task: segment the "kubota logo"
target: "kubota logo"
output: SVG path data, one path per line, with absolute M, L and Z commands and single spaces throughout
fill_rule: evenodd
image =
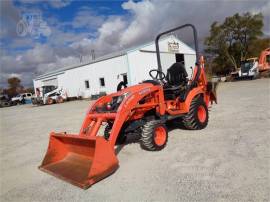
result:
M 146 93 L 150 92 L 150 88 L 147 88 L 142 90 L 138 93 L 141 95 L 142 95 Z

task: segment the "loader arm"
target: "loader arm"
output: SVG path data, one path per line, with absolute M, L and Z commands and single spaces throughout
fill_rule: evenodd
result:
M 112 95 L 102 97 L 95 102 L 88 111 L 83 122 L 80 132 L 80 136 L 88 136 L 93 137 L 97 136 L 98 131 L 103 122 L 111 121 L 113 124 L 109 140 L 108 140 L 112 148 L 115 146 L 116 140 L 123 125 L 128 120 L 132 119 L 132 115 L 138 108 L 142 109 L 143 107 L 143 112 L 146 112 L 150 109 L 157 107 L 159 114 L 163 115 L 165 112 L 165 108 L 164 97 L 163 93 L 162 86 L 155 86 L 149 83 L 144 83 L 124 89 L 118 93 L 110 94 Z M 126 95 L 119 106 L 116 111 L 105 110 L 97 111 L 98 107 L 100 107 L 108 105 L 114 97 L 121 96 Z M 139 101 L 145 97 L 151 94 L 152 99 L 147 102 L 143 104 L 139 104 Z

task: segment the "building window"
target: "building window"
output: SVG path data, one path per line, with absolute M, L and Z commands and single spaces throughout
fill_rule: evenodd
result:
M 89 89 L 90 85 L 89 87 L 89 81 L 87 79 L 85 82 L 85 88 L 88 89 Z
M 176 60 L 176 62 L 180 62 L 184 65 L 185 65 L 184 54 L 177 54 L 179 53 L 175 54 Z
M 100 78 L 100 85 L 101 87 L 105 87 L 105 82 L 104 78 Z

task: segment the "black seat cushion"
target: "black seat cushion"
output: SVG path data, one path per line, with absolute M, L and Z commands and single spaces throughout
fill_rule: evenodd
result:
M 182 85 L 187 83 L 187 79 L 188 75 L 185 68 L 183 64 L 179 62 L 177 62 L 173 64 L 167 71 L 166 79 L 168 83 L 168 85 L 175 86 L 177 86 Z
M 179 62 L 176 62 L 178 63 L 174 63 L 167 71 L 167 73 L 166 77 L 167 83 L 163 86 L 165 98 L 165 100 L 170 100 L 174 99 L 179 96 L 182 97 L 185 93 L 188 81 L 187 76 L 188 78 L 188 75 L 185 68 L 183 64 Z

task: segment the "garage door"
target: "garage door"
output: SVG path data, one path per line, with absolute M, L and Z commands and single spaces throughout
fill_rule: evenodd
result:
M 43 80 L 42 82 L 44 87 L 45 86 L 49 86 L 53 85 L 54 86 L 58 86 L 58 83 L 57 78 L 50 78 L 52 79 Z

